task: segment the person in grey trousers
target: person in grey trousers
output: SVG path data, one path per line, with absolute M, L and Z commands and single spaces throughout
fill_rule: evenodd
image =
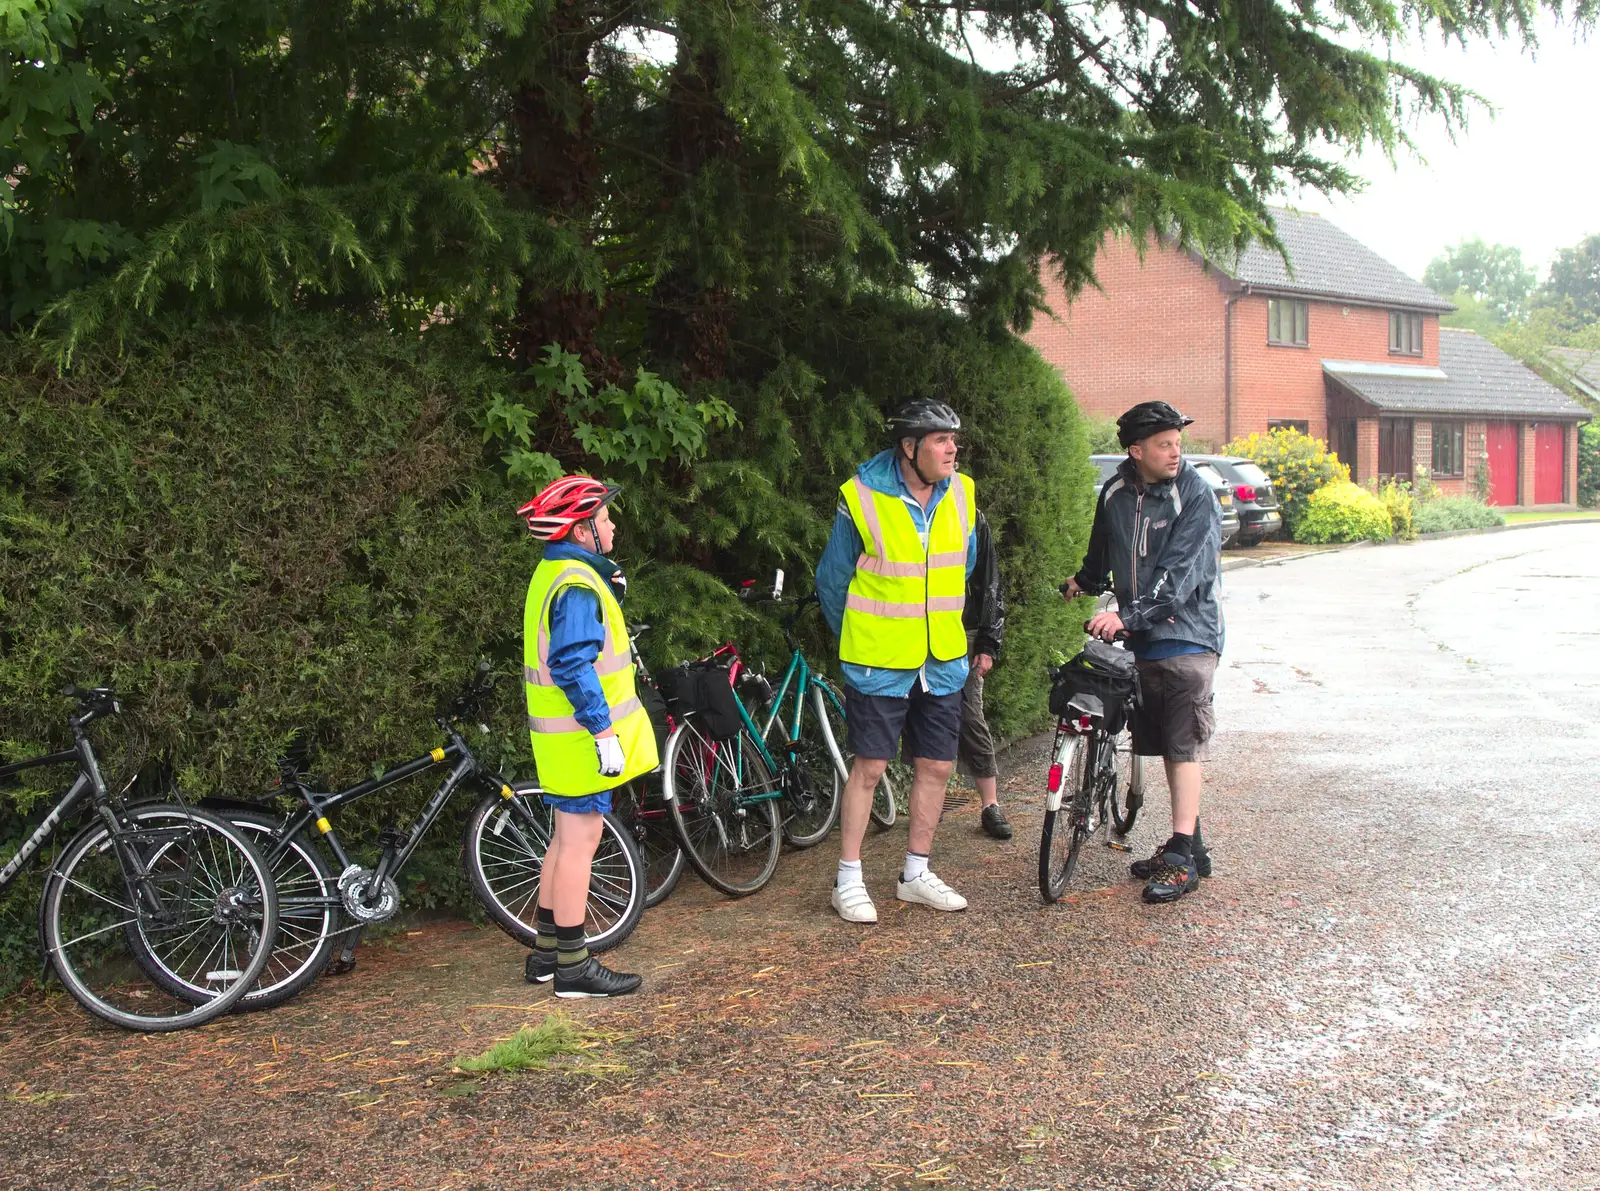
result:
M 963 618 L 969 645 L 969 673 L 963 692 L 963 718 L 957 756 L 959 770 L 973 778 L 982 801 L 981 828 L 994 839 L 1009 840 L 1014 832 L 998 803 L 996 746 L 982 708 L 984 680 L 999 654 L 1004 633 L 1005 607 L 991 530 L 981 510 L 975 519 L 976 565 L 969 576 Z

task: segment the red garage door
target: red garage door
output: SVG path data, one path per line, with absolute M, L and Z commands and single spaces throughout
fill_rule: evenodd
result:
M 1486 424 L 1486 445 L 1490 482 L 1489 504 L 1494 505 L 1514 505 L 1518 503 L 1518 482 L 1519 478 L 1518 423 L 1508 421 L 1491 421 Z
M 1564 425 L 1560 423 L 1540 423 L 1535 430 L 1535 466 L 1534 499 L 1536 504 L 1556 504 L 1564 501 L 1565 491 L 1564 474 L 1565 456 Z

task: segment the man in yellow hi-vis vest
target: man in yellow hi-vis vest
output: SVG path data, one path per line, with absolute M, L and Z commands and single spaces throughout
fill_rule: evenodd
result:
M 817 591 L 825 615 L 840 640 L 849 750 L 855 754 L 841 807 L 841 856 L 831 905 L 846 922 L 874 923 L 878 914 L 864 883 L 860 855 L 874 790 L 902 742 L 916 770 L 911 795 L 910 844 L 896 889 L 899 900 L 947 911 L 964 910 L 968 902 L 930 869 L 929 854 L 957 751 L 968 662 L 963 612 L 968 576 L 975 564 L 973 481 L 956 471 L 958 417 L 948 405 L 930 399 L 906 403 L 887 423 L 891 446 L 867 462 L 844 485 L 832 535 L 817 568 Z
M 540 984 L 553 978 L 558 998 L 623 996 L 639 988 L 641 977 L 610 971 L 587 951 L 585 930 L 591 866 L 614 788 L 658 766 L 657 745 L 648 714 L 638 698 L 629 638 L 620 603 L 627 586 L 620 569 L 608 557 L 615 532 L 608 506 L 619 490 L 587 476 L 567 476 L 552 483 L 520 510 L 535 536 L 550 543 L 529 585 L 525 613 L 525 678 L 530 736 L 542 788 L 553 809 L 554 831 L 542 863 L 535 948 L 526 962 L 526 979 Z

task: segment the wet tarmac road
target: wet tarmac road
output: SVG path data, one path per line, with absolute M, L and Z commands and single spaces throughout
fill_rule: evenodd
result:
M 179 1035 L 130 1036 L 92 1025 L 61 995 L 0 1003 L 0 1187 L 365 1188 L 909 1188 L 1212 1191 L 1600 1188 L 1600 933 L 1593 901 L 1600 892 L 1600 527 L 1575 525 L 1333 553 L 1231 572 L 1225 579 L 1229 638 L 1218 682 L 1219 726 L 1204 812 L 1217 874 L 1175 907 L 1144 907 L 1116 851 L 1092 849 L 1066 903 L 1041 907 L 1035 881 L 1044 740 L 1025 742 L 1003 757 L 1003 796 L 1018 832 L 1008 845 L 980 836 L 972 808 L 948 815 L 935 846 L 936 869 L 973 901 L 965 915 L 939 915 L 893 902 L 905 825 L 868 839 L 865 868 L 883 920 L 874 929 L 843 925 L 826 909 L 834 847 L 785 856 L 771 888 L 735 903 L 688 879 L 609 960 L 648 977 L 639 997 L 566 1008 L 608 1035 L 607 1071 L 491 1078 L 464 1094 L 449 1066 L 555 1006 L 521 981 L 522 952 L 494 930 L 443 922 L 368 948 L 356 973 L 322 981 L 290 1005 Z M 1143 855 L 1166 835 L 1160 779 L 1131 841 Z
M 1216 1072 L 1207 1151 L 1225 1187 L 1579 1188 L 1600 1186 L 1600 775 L 1600 526 L 1571 526 L 1349 551 L 1236 572 L 1228 578 L 1229 641 L 1217 699 L 1226 730 L 1210 776 L 1228 790 L 1217 801 L 1218 867 L 1248 885 L 1258 909 L 1278 905 L 1248 937 L 1227 942 L 1255 973 L 1243 980 L 1229 963 L 1234 1009 L 1208 1014 Z

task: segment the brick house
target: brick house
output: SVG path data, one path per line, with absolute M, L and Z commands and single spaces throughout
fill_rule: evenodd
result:
M 1168 399 L 1196 419 L 1193 437 L 1219 445 L 1242 434 L 1288 425 L 1328 441 L 1360 481 L 1413 477 L 1424 468 L 1446 492 L 1466 491 L 1478 467 L 1488 468 L 1492 503 L 1515 506 L 1576 503 L 1576 427 L 1590 413 L 1530 370 L 1473 333 L 1440 328 L 1439 317 L 1453 306 L 1318 215 L 1282 210 L 1273 213 L 1292 271 L 1277 252 L 1253 244 L 1233 262 L 1222 263 L 1151 241 L 1143 253 L 1127 238 L 1108 237 L 1095 264 L 1099 287 L 1070 302 L 1048 270 L 1043 280 L 1055 318 L 1040 315 L 1025 339 L 1059 370 L 1086 412 L 1106 419 L 1142 400 Z

